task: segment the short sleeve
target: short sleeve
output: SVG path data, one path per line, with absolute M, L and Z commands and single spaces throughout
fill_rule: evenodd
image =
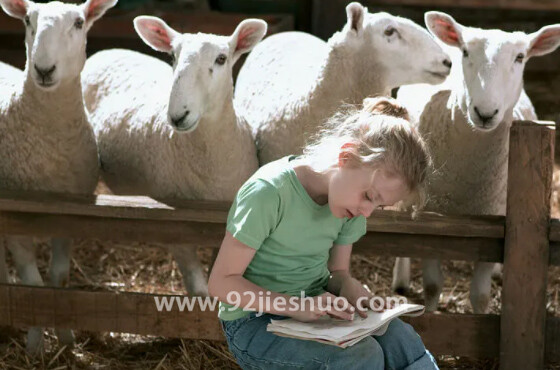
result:
M 258 250 L 261 246 L 263 242 L 274 230 L 278 224 L 280 199 L 278 191 L 272 184 L 260 179 L 255 179 L 247 182 L 240 188 L 229 211 L 227 221 L 226 230 L 230 232 L 234 238 L 254 249 Z
M 352 244 L 359 240 L 362 236 L 366 234 L 366 218 L 362 215 L 347 220 L 343 225 L 341 230 L 337 238 L 333 244 L 344 245 Z

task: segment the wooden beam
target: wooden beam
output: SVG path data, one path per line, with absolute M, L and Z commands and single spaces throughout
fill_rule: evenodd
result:
M 182 299 L 186 296 L 163 295 L 140 293 L 99 291 L 93 292 L 64 288 L 40 287 L 5 284 L 0 284 L 0 325 L 24 328 L 33 326 L 46 327 L 69 328 L 80 330 L 125 332 L 135 334 L 215 340 L 225 340 L 215 310 L 201 310 L 199 305 L 195 305 L 193 310 L 179 311 L 177 304 L 173 305 L 170 311 L 158 311 L 155 299 Z M 421 336 L 426 346 L 432 353 L 479 358 L 498 356 L 500 317 L 495 315 L 427 313 L 419 317 L 406 317 L 402 319 L 410 323 Z M 560 318 L 550 317 L 547 321 L 546 358 L 551 361 L 560 361 Z
M 365 253 L 395 257 L 434 258 L 448 260 L 482 261 L 491 262 L 503 262 L 503 239 L 459 237 L 449 237 L 426 235 L 399 234 L 395 233 L 369 232 L 353 245 L 356 253 Z
M 192 312 L 186 309 L 181 313 L 176 304 L 171 311 L 158 311 L 155 301 L 156 297 L 178 298 L 182 300 L 182 296 L 160 295 L 123 292 L 93 292 L 80 290 L 0 284 L 0 325 L 19 327 L 28 327 L 32 326 L 66 328 L 94 331 L 112 331 L 138 334 L 201 339 L 222 340 L 223 336 L 217 317 L 217 311 L 202 311 L 199 305 L 194 305 Z
M 468 314 L 427 313 L 418 317 L 402 317 L 403 321 L 410 323 L 415 329 L 421 337 L 426 347 L 432 354 L 439 355 L 446 355 L 453 354 L 459 356 L 465 356 L 475 358 L 493 358 L 498 356 L 499 350 L 500 315 L 480 315 Z
M 502 293 L 502 306 L 500 346 L 500 369 L 540 369 L 544 366 L 546 309 L 546 288 L 549 258 L 550 201 L 554 155 L 554 124 L 549 122 L 514 121 L 510 134 L 506 223 Z
M 6 234 L 45 237 L 96 238 L 95 239 L 130 242 L 139 241 L 157 243 L 178 243 L 207 247 L 219 247 L 225 233 L 225 227 L 223 223 L 188 221 L 174 221 L 153 219 L 119 218 L 41 213 L 9 212 L 1 211 L 0 216 L 0 234 Z M 369 232 L 355 244 L 355 250 L 359 253 L 369 253 L 390 256 L 400 256 L 497 262 L 503 261 L 503 239 L 457 237 L 373 232 Z
M 122 196 L 108 195 L 86 196 L 33 192 L 19 192 L 0 190 L 0 212 L 87 216 L 107 218 L 138 219 L 161 221 L 182 221 L 225 224 L 231 203 L 227 202 L 166 199 L 154 199 L 143 196 Z M 367 229 L 373 232 L 438 235 L 445 236 L 495 238 L 500 239 L 504 238 L 504 216 L 467 216 L 441 215 L 427 212 L 419 214 L 418 218 L 413 220 L 408 213 L 387 210 L 374 212 L 368 220 Z
M 96 239 L 115 241 L 140 241 L 156 243 L 176 243 L 180 241 L 186 245 L 195 245 L 207 247 L 219 247 L 225 233 L 224 224 L 207 222 L 185 221 L 152 220 L 128 218 L 115 218 L 88 216 L 40 213 L 0 212 L 0 234 L 23 235 L 42 237 L 62 237 Z
M 480 216 L 458 215 L 443 215 L 430 212 L 421 212 L 416 219 L 412 219 L 407 213 L 386 210 L 382 211 L 375 211 L 368 219 L 367 230 L 382 233 L 393 233 L 439 235 L 474 238 L 475 237 L 504 239 L 504 232 L 505 217 L 501 216 Z
M 177 304 L 173 305 L 170 311 L 157 311 L 155 298 L 182 299 L 186 296 L 180 296 L 122 292 L 91 292 L 65 288 L 39 287 L 0 284 L 0 324 L 20 328 L 27 328 L 32 326 L 66 328 L 93 331 L 109 331 L 148 335 L 155 335 L 196 339 L 224 340 L 215 310 L 201 310 L 197 304 L 191 312 L 187 309 L 180 313 Z M 480 358 L 498 356 L 500 318 L 496 315 L 484 315 L 427 313 L 419 317 L 405 318 L 420 334 L 426 346 L 432 353 Z M 547 359 L 560 360 L 560 318 L 549 318 L 547 322 Z

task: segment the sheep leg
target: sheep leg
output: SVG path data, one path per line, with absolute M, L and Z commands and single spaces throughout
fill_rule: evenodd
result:
M 207 280 L 204 274 L 203 269 L 196 252 L 197 248 L 192 246 L 178 245 L 173 245 L 168 247 L 176 261 L 182 274 L 185 287 L 189 295 L 194 296 L 199 296 L 208 297 L 208 292 Z
M 470 292 L 470 299 L 474 314 L 488 313 L 488 305 L 490 301 L 491 285 L 492 274 L 493 274 L 495 267 L 495 263 L 485 262 L 476 262 L 474 266 L 473 276 L 471 281 Z
M 424 259 L 422 262 L 423 282 L 426 312 L 436 311 L 438 306 L 440 294 L 441 294 L 443 283 L 443 277 L 439 260 L 431 259 Z
M 393 271 L 392 290 L 398 294 L 405 295 L 407 294 L 410 286 L 410 258 L 402 257 L 397 257 L 395 262 Z
M 7 263 L 6 265 L 5 247 L 4 240 L 0 238 L 0 283 L 8 283 L 9 278 L 8 274 Z
M 50 277 L 51 285 L 55 287 L 68 287 L 69 285 L 70 262 L 71 248 L 72 241 L 70 239 L 62 238 L 52 238 L 51 242 L 52 252 L 52 256 L 50 270 Z M 71 347 L 74 345 L 74 335 L 71 329 L 64 328 L 66 329 L 55 329 L 55 333 L 58 339 L 59 344 Z
M 43 286 L 43 281 L 38 270 L 37 266 L 35 248 L 34 249 L 32 238 L 28 237 L 14 236 L 6 236 L 6 244 L 12 255 L 16 267 L 17 273 L 24 285 Z M 28 330 L 27 337 L 26 351 L 30 356 L 34 356 L 43 350 L 43 335 L 44 329 L 39 327 L 32 327 Z

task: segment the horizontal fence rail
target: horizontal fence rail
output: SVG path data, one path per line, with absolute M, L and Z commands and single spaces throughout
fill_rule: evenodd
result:
M 77 238 L 94 238 L 119 241 L 137 241 L 171 243 L 181 239 L 183 243 L 218 248 L 223 237 L 230 203 L 213 201 L 157 200 L 143 196 L 117 196 L 113 195 L 77 196 L 47 193 L 28 193 L 0 191 L 0 232 L 6 234 L 38 236 L 42 237 L 61 236 Z M 495 262 L 503 262 L 504 227 L 505 216 L 448 216 L 424 212 L 414 220 L 406 213 L 388 210 L 374 212 L 367 222 L 367 234 L 355 244 L 356 251 L 389 256 L 401 256 Z M 560 266 L 560 220 L 552 220 L 550 230 L 551 247 L 550 264 Z
M 194 305 L 194 309 L 180 312 L 176 304 L 168 311 L 158 311 L 155 299 L 175 297 L 182 300 L 185 296 L 164 295 L 140 293 L 100 291 L 85 291 L 68 288 L 56 288 L 0 284 L 0 325 L 6 325 L 25 328 L 32 327 L 46 327 L 69 328 L 92 331 L 114 331 L 145 335 L 155 335 L 196 339 L 225 340 L 217 318 L 217 311 L 201 310 L 199 305 Z M 434 354 L 443 354 L 478 358 L 497 357 L 499 353 L 500 315 L 448 314 L 426 313 L 419 317 L 404 317 L 405 321 L 411 323 L 422 337 L 425 344 Z M 560 318 L 550 317 L 547 321 L 547 339 L 546 358 L 550 361 L 560 361 Z

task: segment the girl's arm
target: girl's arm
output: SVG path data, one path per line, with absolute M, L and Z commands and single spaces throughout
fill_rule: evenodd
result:
M 257 251 L 236 239 L 227 231 L 209 278 L 208 288 L 210 296 L 216 296 L 220 301 L 232 304 L 237 303 L 240 307 L 256 311 L 293 317 L 302 321 L 315 318 L 327 313 L 334 316 L 345 319 L 351 319 L 351 312 L 332 307 L 321 313 L 317 306 L 312 310 L 306 309 L 306 312 L 289 310 L 290 298 L 295 299 L 300 304 L 300 298 L 269 291 L 249 281 L 242 276 Z M 227 297 L 229 292 L 238 292 L 239 302 L 228 301 Z M 283 307 L 272 304 L 275 299 L 281 299 L 286 303 Z M 263 297 L 265 305 L 261 305 L 259 297 Z M 267 297 L 270 303 L 267 308 L 265 297 Z M 243 294 L 250 291 L 252 295 Z
M 331 275 L 326 290 L 332 294 L 346 298 L 351 305 L 353 305 L 360 316 L 367 317 L 366 312 L 369 307 L 369 300 L 373 296 L 359 281 L 351 276 L 350 271 L 350 260 L 352 249 L 352 244 L 344 245 L 340 245 L 334 244 L 330 251 L 328 266 Z M 357 304 L 359 297 L 364 297 L 368 299 L 362 301 L 361 305 Z
M 350 260 L 352 249 L 352 244 L 344 245 L 340 245 L 334 244 L 330 251 L 330 254 L 328 262 L 328 268 L 331 274 L 326 290 L 331 293 L 338 296 L 343 282 L 348 279 L 352 279 L 350 272 Z
M 220 249 L 209 278 L 208 288 L 210 296 L 216 296 L 220 301 L 232 304 L 237 303 L 240 307 L 250 309 L 257 311 L 281 315 L 286 313 L 283 311 L 276 311 L 270 306 L 271 310 L 265 310 L 266 307 L 259 307 L 258 303 L 259 292 L 262 292 L 261 297 L 266 297 L 266 290 L 244 278 L 243 275 L 247 267 L 255 255 L 256 250 L 235 239 L 229 231 L 227 231 L 222 243 Z M 237 292 L 240 298 L 239 302 L 228 301 L 227 298 L 229 292 Z M 289 295 L 271 292 L 270 297 L 271 302 L 274 298 L 283 297 L 288 303 Z M 248 294 L 245 292 L 251 292 L 254 299 Z

